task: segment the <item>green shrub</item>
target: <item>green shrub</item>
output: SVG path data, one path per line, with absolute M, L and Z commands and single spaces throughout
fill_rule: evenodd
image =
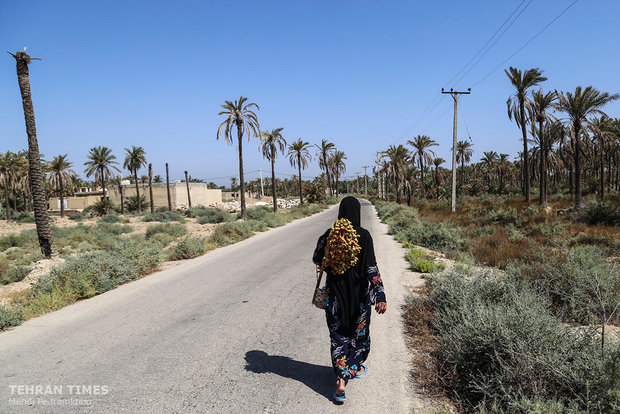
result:
M 132 212 L 137 212 L 138 210 L 138 206 L 137 197 L 136 195 L 132 195 L 126 198 L 126 207 L 127 211 Z M 140 206 L 143 212 L 144 211 L 150 208 L 150 202 L 149 202 L 144 194 L 140 194 Z
M 566 326 L 552 314 L 546 299 L 523 281 L 490 273 L 477 273 L 471 277 L 453 271 L 445 275 L 431 277 L 431 291 L 427 299 L 436 317 L 435 327 L 441 338 L 441 354 L 439 358 L 447 380 L 446 385 L 465 407 L 479 409 L 483 412 L 530 412 L 515 409 L 527 401 L 548 401 L 594 412 L 614 412 L 619 408 L 617 396 L 620 391 L 620 379 L 618 343 L 610 344 L 605 356 L 601 356 L 599 341 L 591 330 L 575 330 Z
M 156 221 L 159 222 L 163 222 L 182 221 L 183 217 L 180 213 L 167 211 L 160 211 L 162 212 L 148 213 L 144 214 L 142 218 L 142 222 L 152 222 Z
M 178 244 L 169 249 L 168 254 L 168 260 L 178 260 L 194 258 L 203 254 L 206 252 L 206 248 L 204 240 L 193 237 L 183 237 L 178 243 Z
M 262 220 L 268 228 L 272 228 L 279 227 L 285 225 L 290 220 L 290 216 L 286 214 L 279 213 L 275 213 L 271 212 L 271 213 L 265 216 Z
M 445 269 L 445 264 L 441 263 L 435 263 L 432 257 L 427 254 L 422 250 L 418 248 L 412 248 L 407 251 L 405 258 L 410 263 L 412 270 L 422 273 L 429 273 Z
M 246 222 L 235 222 L 231 223 L 225 223 L 217 226 L 207 240 L 208 243 L 219 246 L 223 246 L 237 242 L 250 237 L 253 233 L 251 225 Z
M 395 239 L 400 242 L 404 241 L 408 241 L 417 245 L 440 251 L 459 250 L 463 249 L 466 244 L 465 240 L 461 237 L 458 229 L 448 222 L 437 223 L 421 222 L 416 225 L 412 226 L 398 234 L 395 234 Z
M 105 200 L 100 200 L 96 202 L 92 205 L 83 210 L 83 212 L 90 213 L 94 216 L 104 216 L 110 212 L 114 210 L 114 205 L 111 200 L 107 199 L 103 199 Z
M 101 223 L 118 223 L 123 221 L 123 219 L 122 218 L 115 214 L 110 213 L 104 216 L 96 222 Z
M 20 223 L 35 223 L 35 218 L 34 214 L 31 213 L 26 211 L 19 211 L 14 213 L 13 217 L 12 217 L 15 222 Z
M 518 226 L 522 224 L 518 213 L 516 209 L 512 207 L 507 208 L 509 209 L 501 209 L 492 210 L 488 213 L 488 217 L 491 222 L 501 224 L 514 224 Z
M 341 200 L 340 197 L 328 195 L 326 199 L 326 204 L 331 205 L 340 203 Z
M 0 285 L 4 285 L 20 281 L 24 279 L 28 275 L 32 269 L 31 267 L 23 266 L 18 266 L 12 265 L 14 266 L 8 266 L 3 272 L 0 267 Z
M 257 207 L 251 207 L 246 209 L 246 213 L 248 221 L 249 220 L 261 220 L 274 210 L 272 210 L 268 207 L 264 206 L 259 206 Z M 238 212 L 237 219 L 241 219 L 241 214 L 239 213 Z
M 149 237 L 149 242 L 157 245 L 161 247 L 165 247 L 175 240 L 176 240 L 176 238 L 170 234 L 166 233 L 156 233 Z
M 91 217 L 89 213 L 84 211 L 80 212 L 74 213 L 68 215 L 69 220 L 80 221 L 87 219 Z
M 578 221 L 584 222 L 591 225 L 599 225 L 620 226 L 620 206 L 612 204 L 611 202 L 599 201 L 592 199 L 586 202 L 579 210 L 573 212 L 573 218 Z
M 5 306 L 0 306 L 0 331 L 4 330 L 9 327 L 16 326 L 22 323 L 23 319 L 23 313 L 20 308 L 9 308 Z
M 154 235 L 158 233 L 165 233 L 177 238 L 186 234 L 187 232 L 186 226 L 182 224 L 175 224 L 166 223 L 162 224 L 158 224 L 154 225 L 148 227 L 146 231 L 146 238 L 148 239 Z
M 0 236 L 0 253 L 12 247 L 22 247 L 26 245 L 36 243 L 37 239 L 36 232 L 33 230 L 27 230 L 20 233 L 10 233 L 4 236 Z
M 194 208 L 190 210 L 189 217 L 198 217 L 198 224 L 217 223 L 228 222 L 233 220 L 233 216 L 229 213 L 223 210 L 216 208 Z

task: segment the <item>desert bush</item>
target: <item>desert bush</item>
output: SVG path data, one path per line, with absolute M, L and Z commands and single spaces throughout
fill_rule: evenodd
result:
M 441 263 L 435 263 L 432 257 L 419 248 L 412 247 L 408 244 L 404 246 L 409 249 L 405 256 L 406 260 L 410 263 L 411 269 L 417 272 L 424 273 L 429 273 L 446 269 L 445 268 L 445 264 Z
M 116 214 L 111 213 L 104 216 L 96 222 L 101 223 L 118 223 L 123 222 L 123 219 Z
M 89 213 L 84 211 L 80 212 L 74 213 L 68 215 L 69 220 L 80 221 L 87 219 L 91 217 Z
M 13 217 L 12 217 L 15 222 L 20 223 L 35 223 L 35 219 L 34 214 L 26 211 L 19 211 L 14 213 Z
M 96 202 L 92 205 L 83 210 L 83 212 L 89 214 L 93 216 L 103 216 L 114 210 L 114 205 L 111 200 L 107 199 L 103 199 L 105 200 L 100 200 Z
M 33 230 L 29 230 L 18 233 L 10 233 L 4 236 L 0 236 L 0 253 L 12 247 L 21 247 L 28 244 L 32 244 L 36 242 L 36 232 Z
M 143 216 L 141 221 L 146 222 L 165 222 L 182 221 L 183 217 L 180 213 L 168 211 L 161 211 L 159 212 L 151 213 L 147 213 Z
M 502 208 L 494 210 L 489 211 L 488 216 L 489 220 L 493 223 L 504 224 L 514 224 L 520 226 L 522 222 L 516 209 L 512 207 L 505 209 Z
M 461 250 L 465 248 L 466 244 L 466 240 L 462 238 L 458 229 L 449 222 L 436 223 L 421 222 L 408 228 L 401 233 L 395 234 L 395 239 L 402 242 L 407 241 L 417 245 L 440 251 Z
M 132 195 L 126 198 L 126 207 L 127 211 L 132 212 L 137 212 L 138 208 L 137 196 L 136 195 Z M 144 211 L 150 208 L 150 202 L 149 202 L 144 194 L 140 194 L 140 203 L 141 209 Z
M 167 246 L 177 238 L 171 235 L 172 234 L 164 233 L 156 233 L 149 237 L 149 242 L 157 245 L 163 248 Z
M 247 220 L 261 220 L 274 211 L 270 208 L 265 206 L 259 206 L 257 207 L 251 207 L 246 209 Z M 238 212 L 237 219 L 241 219 L 241 214 Z
M 233 216 L 229 213 L 223 210 L 216 208 L 207 208 L 202 207 L 198 208 L 193 208 L 190 210 L 186 210 L 186 215 L 189 217 L 198 217 L 198 224 L 217 223 L 228 222 L 233 220 Z
M 218 246 L 223 246 L 237 242 L 249 237 L 253 234 L 251 225 L 246 222 L 235 222 L 231 223 L 227 223 L 221 224 L 215 228 L 212 234 L 208 237 L 207 242 Z
M 340 197 L 330 195 L 326 197 L 326 204 L 331 205 L 340 203 L 341 200 Z
M 170 211 L 167 209 L 169 208 L 165 206 L 162 206 L 155 208 L 155 212 L 157 213 L 161 212 L 165 212 Z
M 163 223 L 154 225 L 148 227 L 146 231 L 146 238 L 148 239 L 154 235 L 160 233 L 165 233 L 170 235 L 176 238 L 180 237 L 186 234 L 187 232 L 186 226 L 182 224 Z
M 449 387 L 464 406 L 486 412 L 529 412 L 514 408 L 528 400 L 551 401 L 595 412 L 613 412 L 619 408 L 617 397 L 620 390 L 620 374 L 616 352 L 617 343 L 610 344 L 610 351 L 602 358 L 598 341 L 592 331 L 570 329 L 551 313 L 547 300 L 523 281 L 490 273 L 480 273 L 467 277 L 454 271 L 444 275 L 431 277 L 431 291 L 427 299 L 436 318 L 434 325 L 441 338 L 441 360 Z
M 4 330 L 7 328 L 21 324 L 23 320 L 23 313 L 20 308 L 9 308 L 5 306 L 0 306 L 0 331 Z
M 579 210 L 573 212 L 572 216 L 576 220 L 592 225 L 599 225 L 620 226 L 620 205 L 614 205 L 610 202 L 603 202 L 592 199 L 586 202 Z
M 24 279 L 30 272 L 33 268 L 26 266 L 21 266 L 17 265 L 7 266 L 6 269 L 2 269 L 3 266 L 0 260 L 0 285 L 4 285 L 20 281 Z
M 479 264 L 496 267 L 503 269 L 511 263 L 529 263 L 539 260 L 545 260 L 544 253 L 547 249 L 542 249 L 535 241 L 525 237 L 520 237 L 512 234 L 517 237 L 511 237 L 511 229 L 500 227 L 492 235 L 482 235 L 469 241 L 470 250 Z M 516 231 L 512 228 L 512 232 Z
M 278 213 L 274 213 L 272 212 L 264 217 L 262 220 L 266 226 L 271 228 L 278 227 L 282 226 L 288 223 L 290 216 L 286 214 Z
M 180 240 L 177 245 L 170 248 L 168 252 L 168 260 L 178 260 L 194 258 L 203 254 L 206 252 L 206 248 L 204 240 L 193 237 L 185 237 Z

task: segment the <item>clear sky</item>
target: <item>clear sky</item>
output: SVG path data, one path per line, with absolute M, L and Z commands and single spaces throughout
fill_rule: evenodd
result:
M 132 145 L 143 146 L 156 174 L 164 174 L 164 163 L 169 161 L 172 178 L 180 178 L 186 168 L 192 176 L 229 185 L 228 177 L 238 173 L 236 148 L 216 139 L 219 105 L 243 95 L 260 105 L 259 118 L 262 130 L 283 127 L 288 142 L 300 137 L 316 145 L 326 137 L 347 154 L 347 176 L 363 171 L 362 165 L 373 165 L 376 152 L 424 133 L 439 143 L 436 153 L 448 160 L 452 136 L 452 99 L 438 94 L 442 88 L 472 88 L 472 95 L 461 97 L 458 126 L 460 139 L 471 137 L 476 151 L 474 161 L 489 149 L 515 156 L 521 146 L 518 128 L 506 118 L 506 101 L 513 90 L 502 70 L 511 65 L 522 69 L 540 67 L 549 79 L 543 88 L 574 91 L 575 87 L 591 85 L 603 91 L 620 92 L 620 0 L 579 0 L 542 34 L 492 72 L 571 4 L 574 0 L 402 1 L 154 1 L 0 1 L 0 43 L 2 52 L 27 49 L 28 53 L 43 60 L 31 63 L 30 76 L 40 148 L 48 159 L 67 152 L 81 174 L 89 147 L 107 145 L 122 162 L 124 148 Z M 13 58 L 7 54 L 0 61 L 0 151 L 15 151 L 28 146 Z M 460 81 L 451 81 L 485 44 L 516 8 L 515 21 Z M 245 167 L 249 179 L 256 178 L 259 167 L 267 174 L 271 168 L 258 151 L 257 138 L 244 145 Z M 279 174 L 292 175 L 296 171 L 281 154 L 275 166 Z M 620 102 L 606 106 L 608 115 L 620 118 Z M 302 175 L 312 177 L 320 172 L 315 162 Z

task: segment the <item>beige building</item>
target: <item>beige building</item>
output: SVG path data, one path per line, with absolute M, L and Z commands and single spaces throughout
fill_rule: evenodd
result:
M 218 202 L 222 202 L 222 193 L 220 189 L 208 189 L 206 183 L 189 183 L 192 206 L 206 206 Z M 90 191 L 78 192 L 73 196 L 64 198 L 65 209 L 70 210 L 82 210 L 92 205 L 101 199 L 101 190 L 97 191 Z M 189 204 L 188 201 L 186 184 L 182 182 L 175 182 L 170 184 L 171 201 L 173 209 L 180 209 L 187 208 Z M 154 207 L 168 207 L 168 202 L 166 184 L 153 184 L 153 193 Z M 112 186 L 105 190 L 110 200 L 116 205 L 120 205 L 120 192 L 117 186 Z M 48 201 L 50 211 L 56 211 L 60 210 L 60 199 L 57 197 L 51 197 Z M 125 199 L 136 194 L 135 185 L 130 184 L 124 186 L 124 195 Z M 144 196 L 148 201 L 150 197 L 148 185 L 139 184 L 140 188 L 140 194 Z

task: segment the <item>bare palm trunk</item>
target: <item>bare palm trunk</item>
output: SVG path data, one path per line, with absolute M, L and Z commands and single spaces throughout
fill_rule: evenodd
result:
M 325 169 L 329 193 L 330 196 L 333 195 L 332 191 L 331 178 L 330 180 L 329 168 L 325 167 L 327 168 Z
M 31 57 L 24 52 L 17 52 L 12 56 L 16 59 L 17 73 L 21 93 L 28 139 L 29 177 L 31 190 L 33 195 L 35 219 L 39 243 L 42 253 L 45 258 L 50 258 L 56 253 L 55 251 L 47 208 L 46 192 L 44 183 L 37 138 L 34 111 L 31 96 L 28 65 L 31 61 Z
M 61 218 L 65 218 L 64 199 L 64 188 L 63 181 L 62 177 L 59 177 L 59 181 L 60 195 L 59 194 L 60 202 L 60 214 Z
M 302 186 L 301 167 L 301 163 L 300 156 L 298 153 L 297 158 L 299 174 L 299 188 L 300 200 L 300 204 L 303 204 L 303 197 Z
M 188 201 L 188 206 L 190 210 L 192 207 L 190 189 L 188 177 L 188 172 L 186 171 L 184 171 L 185 177 L 186 186 Z
M 578 123 L 574 123 L 573 127 L 575 135 L 575 150 L 574 154 L 575 164 L 575 175 L 574 179 L 575 183 L 575 190 L 574 199 L 575 203 L 574 206 L 577 210 L 581 205 L 581 187 L 580 154 L 581 150 L 580 135 L 580 126 Z
M 124 187 L 121 183 L 119 186 L 119 187 L 121 202 L 121 215 L 124 215 Z
M 134 178 L 136 191 L 137 205 L 137 212 L 140 213 L 141 213 L 141 200 L 139 190 L 138 180 L 137 173 L 137 169 L 138 168 L 134 169 Z
M 170 189 L 169 178 L 169 170 L 168 163 L 166 163 L 166 185 L 167 189 L 168 207 L 169 211 L 172 211 L 172 206 Z
M 5 201 L 6 217 L 8 223 L 12 220 L 11 212 L 11 208 L 9 202 L 9 182 L 8 175 L 5 175 L 5 184 L 4 189 L 5 197 Z
M 277 210 L 277 198 L 276 191 L 275 170 L 275 149 L 272 145 L 271 150 L 271 157 L 272 181 L 271 185 L 272 187 L 273 207 L 273 211 L 276 212 Z
M 528 202 L 530 201 L 530 181 L 529 160 L 527 144 L 527 134 L 525 122 L 525 118 L 524 101 L 520 97 L 519 101 L 520 109 L 520 117 L 522 133 L 523 142 L 524 146 L 523 161 L 523 169 L 524 173 L 523 175 L 524 183 L 523 187 L 524 191 L 525 201 Z
M 153 176 L 152 165 L 150 162 L 148 166 L 149 180 L 148 184 L 149 186 L 150 210 L 153 214 L 155 210 L 154 206 L 154 203 L 152 185 L 152 180 Z
M 547 201 L 545 187 L 547 173 L 546 170 L 546 148 L 545 139 L 543 135 L 543 122 L 539 122 L 539 129 L 540 151 L 540 161 L 539 165 L 540 169 L 539 173 L 540 177 L 539 193 L 539 205 L 543 206 L 547 204 Z
M 604 201 L 605 197 L 604 183 L 605 181 L 604 166 L 604 153 L 603 144 L 604 146 L 602 139 L 600 139 L 600 149 L 601 155 L 600 160 L 601 164 L 600 169 L 600 196 L 602 201 Z
M 240 192 L 241 216 L 243 220 L 247 219 L 246 207 L 245 194 L 245 185 L 243 165 L 242 139 L 243 137 L 243 127 L 241 123 L 236 123 L 238 139 L 239 163 Z

